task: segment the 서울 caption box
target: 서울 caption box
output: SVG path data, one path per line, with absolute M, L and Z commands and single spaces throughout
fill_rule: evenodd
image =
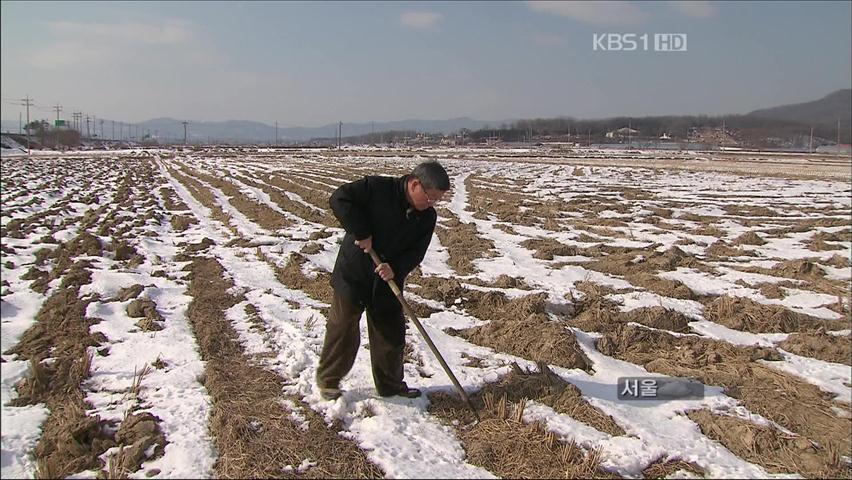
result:
M 694 380 L 664 377 L 619 377 L 617 381 L 618 400 L 685 400 L 700 399 L 704 397 L 704 385 Z

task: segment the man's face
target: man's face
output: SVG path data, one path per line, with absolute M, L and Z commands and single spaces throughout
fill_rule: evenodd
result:
M 409 197 L 413 207 L 419 211 L 425 210 L 442 200 L 445 193 L 444 191 L 430 189 L 426 189 L 418 179 L 414 179 L 409 184 Z

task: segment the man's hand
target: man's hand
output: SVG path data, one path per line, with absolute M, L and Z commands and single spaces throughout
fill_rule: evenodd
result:
M 394 273 L 391 267 L 388 263 L 382 263 L 373 271 L 377 274 L 385 281 L 387 281 L 394 278 Z
M 391 267 L 388 263 L 382 263 L 375 268 L 374 272 L 380 276 L 384 281 L 387 281 L 394 278 L 394 273 Z M 372 248 L 372 235 L 366 238 L 361 240 L 356 240 L 353 242 L 367 254 Z
M 370 252 L 369 251 L 372 247 L 372 236 L 370 236 L 366 238 L 361 240 L 355 240 L 354 243 L 366 253 Z

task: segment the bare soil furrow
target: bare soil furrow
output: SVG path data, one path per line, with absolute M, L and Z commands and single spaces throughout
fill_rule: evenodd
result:
M 281 229 L 286 228 L 292 225 L 291 221 L 279 213 L 264 204 L 251 200 L 236 188 L 233 183 L 206 174 L 196 170 L 189 170 L 188 174 L 221 191 L 224 195 L 228 197 L 228 202 L 241 213 L 254 223 L 271 232 L 275 232 Z
M 235 177 L 244 184 L 259 189 L 268 195 L 273 202 L 283 210 L 290 213 L 303 220 L 315 223 L 324 224 L 329 221 L 327 213 L 318 211 L 298 202 L 290 199 L 281 189 L 259 181 L 253 180 L 245 176 L 240 175 Z
M 462 287 L 458 281 L 431 277 L 419 277 L 411 280 L 418 285 L 411 290 L 422 297 L 443 302 L 447 306 L 454 305 L 464 309 L 474 317 L 490 322 L 484 325 L 461 330 L 448 331 L 463 337 L 475 344 L 492 348 L 499 351 L 546 364 L 591 371 L 591 363 L 579 346 L 573 332 L 560 322 L 552 320 L 546 313 L 548 305 L 546 294 L 541 293 L 510 299 L 500 291 L 481 292 Z
M 189 176 L 181 174 L 175 169 L 169 168 L 169 174 L 186 187 L 192 196 L 200 203 L 211 211 L 211 218 L 218 221 L 235 235 L 237 235 L 236 229 L 231 223 L 231 216 L 225 213 L 212 194 L 205 186 L 193 178 Z
M 791 311 L 786 307 L 778 305 L 767 305 L 742 297 L 735 297 L 724 295 L 706 303 L 704 314 L 705 318 L 712 321 L 733 329 L 761 333 L 770 333 L 815 332 L 819 330 L 839 330 L 850 328 L 850 323 L 846 319 L 827 320 Z
M 101 419 L 98 415 L 87 412 L 93 409 L 85 400 L 82 384 L 90 375 L 92 352 L 88 347 L 98 347 L 107 340 L 102 333 L 90 334 L 89 327 L 101 320 L 85 317 L 86 308 L 93 298 L 79 298 L 79 288 L 91 282 L 90 262 L 73 260 L 79 254 L 99 255 L 101 248 L 97 238 L 84 234 L 71 242 L 60 246 L 56 252 L 57 262 L 50 276 L 62 279 L 60 286 L 45 302 L 37 315 L 35 324 L 23 334 L 19 343 L 5 354 L 15 354 L 30 361 L 31 375 L 15 387 L 19 396 L 10 404 L 19 405 L 45 403 L 51 413 L 41 427 L 42 432 L 33 454 L 37 462 L 37 475 L 41 478 L 60 478 L 85 470 L 106 468 L 100 457 L 112 446 L 144 441 L 146 454 L 128 455 L 118 468 L 126 472 L 138 470 L 142 460 L 155 458 L 163 453 L 166 442 L 160 431 L 159 419 L 149 414 L 144 416 L 146 436 L 131 433 L 131 424 L 140 420 L 139 416 L 130 416 L 118 425 Z
M 560 440 L 540 422 L 527 423 L 522 420 L 527 399 L 511 400 L 505 390 L 490 385 L 470 397 L 479 411 L 480 421 L 473 423 L 472 415 L 465 404 L 457 396 L 441 393 L 430 395 L 429 412 L 454 427 L 467 456 L 466 462 L 479 466 L 503 478 L 622 478 L 600 467 L 600 450 L 584 449 L 571 440 Z
M 840 459 L 840 452 L 815 445 L 804 437 L 792 437 L 775 428 L 755 424 L 746 420 L 730 416 L 715 414 L 706 410 L 688 411 L 688 417 L 698 424 L 703 434 L 721 443 L 739 457 L 763 467 L 770 473 L 800 474 L 807 478 L 852 478 L 852 468 Z
M 493 242 L 480 236 L 475 223 L 462 223 L 457 216 L 448 210 L 441 208 L 438 213 L 440 218 L 447 218 L 436 226 L 435 233 L 443 246 L 447 248 L 449 255 L 449 264 L 459 275 L 469 275 L 478 271 L 472 262 L 479 258 L 488 258 L 495 255 Z
M 678 377 L 695 379 L 707 385 L 724 386 L 726 394 L 740 400 L 749 411 L 757 413 L 800 435 L 812 440 L 828 451 L 835 449 L 848 457 L 852 452 L 852 441 L 848 434 L 852 426 L 852 416 L 839 414 L 834 408 L 849 412 L 849 406 L 833 400 L 831 395 L 804 381 L 760 364 L 756 360 L 780 360 L 780 356 L 774 350 L 761 347 L 734 347 L 724 342 L 694 337 L 675 337 L 664 332 L 648 330 L 633 326 L 618 326 L 605 334 L 597 343 L 597 347 L 602 353 L 643 366 L 646 370 Z
M 303 211 L 308 212 L 305 216 L 299 215 L 306 219 L 328 226 L 337 226 L 338 222 L 332 215 L 328 204 L 330 195 L 321 194 L 317 192 L 300 187 L 299 185 L 284 178 L 280 175 L 262 175 L 258 177 L 267 184 L 278 189 L 296 194 L 303 200 L 320 210 L 314 210 L 309 207 L 305 207 Z
M 241 300 L 227 292 L 234 284 L 224 278 L 223 269 L 215 259 L 194 257 L 189 268 L 190 274 L 189 293 L 193 298 L 187 313 L 200 347 L 202 359 L 206 362 L 204 384 L 212 396 L 213 410 L 210 424 L 219 456 L 214 466 L 218 478 L 277 478 L 289 476 L 283 467 L 287 465 L 298 465 L 306 458 L 312 459 L 318 464 L 300 475 L 309 478 L 375 478 L 383 476 L 381 470 L 369 462 L 355 444 L 339 435 L 339 427 L 327 428 L 321 417 L 308 408 L 301 408 L 300 413 L 308 419 L 308 430 L 303 432 L 281 403 L 288 400 L 301 404 L 300 399 L 282 395 L 282 378 L 259 366 L 258 362 L 245 355 L 234 330 L 225 317 L 225 311 Z

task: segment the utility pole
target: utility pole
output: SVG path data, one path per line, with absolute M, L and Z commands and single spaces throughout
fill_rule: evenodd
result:
M 812 149 L 813 141 L 813 127 L 811 127 L 810 130 L 809 150 L 809 153 L 813 153 L 813 147 Z
M 103 139 L 104 135 L 104 131 L 103 127 L 104 121 L 103 119 L 100 119 L 100 123 L 101 131 L 100 138 Z
M 837 139 L 836 143 L 839 149 L 840 141 L 840 119 L 838 119 L 837 124 Z
M 57 123 L 58 125 L 59 116 L 59 112 L 62 111 L 62 107 L 58 104 L 56 104 L 53 108 L 56 112 L 56 117 Z
M 276 121 L 275 124 L 275 144 L 277 147 L 278 143 L 278 121 Z
M 89 117 L 91 116 L 86 115 L 85 119 L 86 121 L 86 137 L 90 139 L 90 129 L 89 127 L 91 118 Z
M 341 148 L 341 144 L 342 126 L 342 122 L 339 122 L 338 135 L 337 149 L 339 150 Z
M 27 95 L 23 101 L 27 109 L 27 121 L 26 125 L 27 137 L 27 141 L 28 157 L 31 153 L 30 138 L 30 130 L 29 126 L 30 120 L 29 111 L 29 107 L 33 105 L 33 100 Z M 839 139 L 839 132 L 838 137 Z M 839 121 L 838 124 L 839 126 Z
M 112 120 L 112 133 L 111 137 L 114 142 L 115 140 L 115 122 L 116 121 Z
M 184 144 L 186 147 L 187 143 L 187 127 L 188 123 L 187 121 L 183 121 L 182 123 L 184 127 Z

